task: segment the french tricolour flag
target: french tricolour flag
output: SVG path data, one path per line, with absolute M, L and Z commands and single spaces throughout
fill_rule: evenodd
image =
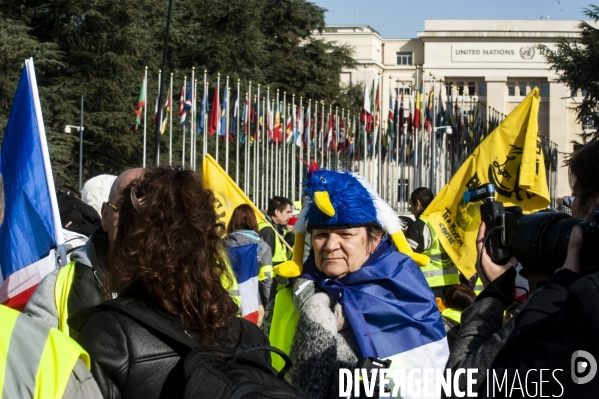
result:
M 231 247 L 226 249 L 233 270 L 237 279 L 239 292 L 241 299 L 241 313 L 242 317 L 257 324 L 258 320 L 259 301 L 258 280 L 259 267 L 258 258 L 258 244 L 251 243 L 246 245 Z
M 34 289 L 44 276 L 57 267 L 55 251 L 58 246 L 63 247 L 63 238 L 47 144 L 34 68 L 33 59 L 27 59 L 17 89 L 2 144 L 0 155 L 0 169 L 4 182 L 5 210 L 4 220 L 0 228 L 0 302 L 16 309 L 22 310 Z

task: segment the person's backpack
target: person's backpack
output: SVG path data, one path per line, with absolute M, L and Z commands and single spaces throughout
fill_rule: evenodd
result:
M 303 398 L 292 386 L 282 378 L 291 364 L 289 357 L 282 351 L 266 344 L 266 338 L 257 326 L 247 320 L 239 319 L 241 330 L 240 337 L 235 348 L 214 353 L 199 344 L 184 330 L 173 322 L 146 307 L 139 307 L 134 298 L 120 297 L 96 306 L 100 310 L 116 311 L 125 315 L 164 338 L 170 339 L 184 345 L 189 351 L 179 353 L 184 361 L 184 371 L 186 383 L 183 399 L 216 399 L 223 398 L 272 399 L 276 398 L 287 399 Z M 275 352 L 285 360 L 286 366 L 278 373 L 270 364 L 270 352 Z

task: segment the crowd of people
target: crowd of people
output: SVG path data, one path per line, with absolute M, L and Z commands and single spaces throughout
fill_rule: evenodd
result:
M 0 304 L 0 391 L 3 398 L 161 398 L 274 397 L 340 398 L 340 370 L 370 367 L 378 361 L 388 369 L 478 369 L 474 389 L 464 373 L 456 381 L 458 389 L 478 391 L 478 397 L 489 397 L 488 370 L 511 382 L 516 376 L 545 381 L 544 394 L 565 397 L 592 397 L 599 394 L 599 377 L 582 384 L 575 376 L 573 353 L 599 354 L 598 326 L 599 274 L 581 271 L 580 258 L 584 240 L 582 228 L 575 226 L 570 233 L 566 262 L 524 301 L 515 300 L 516 257 L 501 265 L 494 264 L 483 245 L 487 227 L 482 222 L 478 231 L 476 276 L 464 276 L 443 248 L 423 213 L 435 194 L 426 187 L 417 188 L 409 197 L 413 218 L 399 217 L 362 179 L 350 173 L 311 168 L 305 180 L 301 206 L 283 197 L 273 197 L 262 215 L 245 203 L 233 209 L 228 226 L 223 226 L 215 209 L 215 196 L 197 173 L 179 168 L 159 167 L 130 169 L 117 176 L 102 175 L 87 182 L 81 196 L 69 189 L 59 189 L 62 227 L 73 235 L 67 261 L 41 281 L 21 314 Z M 572 155 L 569 168 L 573 197 L 562 202 L 576 219 L 593 221 L 599 211 L 599 142 L 593 142 Z M 413 252 L 428 256 L 429 264 L 419 265 L 410 255 L 398 251 L 395 226 L 399 226 Z M 295 259 L 296 251 L 301 259 L 299 274 L 287 275 L 277 268 Z M 544 376 L 542 370 L 562 370 L 561 379 Z M 418 380 L 423 392 L 430 392 L 433 381 Z M 510 392 L 510 397 L 527 397 L 530 393 L 522 389 Z

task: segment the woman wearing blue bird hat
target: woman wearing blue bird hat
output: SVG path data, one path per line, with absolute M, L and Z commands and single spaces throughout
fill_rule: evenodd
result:
M 296 235 L 293 260 L 279 265 L 277 273 L 296 278 L 278 294 L 266 311 L 263 328 L 273 345 L 289 354 L 294 363 L 284 377 L 307 398 L 340 398 L 340 369 L 349 369 L 353 375 L 354 369 L 380 364 L 389 369 L 389 378 L 396 372 L 407 376 L 411 369 L 444 369 L 449 353 L 443 324 L 433 294 L 417 264 L 427 264 L 427 258 L 412 252 L 403 235 L 400 222 L 390 206 L 383 201 L 362 178 L 354 174 L 320 169 L 313 162 L 304 185 L 304 206 L 294 228 Z M 410 397 L 410 392 L 430 393 L 435 397 L 435 372 L 427 378 L 413 376 L 411 388 L 398 390 L 390 383 L 391 396 Z M 311 233 L 311 248 L 309 258 L 301 265 L 304 237 L 307 232 Z M 283 362 L 274 354 L 273 365 L 281 370 Z

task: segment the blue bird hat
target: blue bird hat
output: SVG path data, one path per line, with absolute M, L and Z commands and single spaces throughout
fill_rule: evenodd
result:
M 403 223 L 397 216 L 391 207 L 386 203 L 380 197 L 362 177 L 347 171 L 335 171 L 323 169 L 319 169 L 317 164 L 312 160 L 304 185 L 303 208 L 294 227 L 296 237 L 292 260 L 283 263 L 275 267 L 275 271 L 278 275 L 286 277 L 295 277 L 301 273 L 304 238 L 307 231 L 316 228 L 331 228 L 364 226 L 374 224 L 379 225 L 385 233 L 389 234 L 400 251 L 410 256 L 420 265 L 426 265 L 429 261 L 427 256 L 414 253 L 408 244 L 403 233 Z

